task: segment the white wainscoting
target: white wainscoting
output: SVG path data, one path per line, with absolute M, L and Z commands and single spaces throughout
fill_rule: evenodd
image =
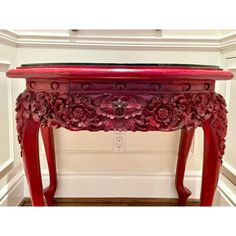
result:
M 11 169 L 5 177 L 1 180 L 0 193 L 0 206 L 18 206 L 22 200 L 23 200 L 25 195 L 24 192 L 24 184 L 25 186 L 24 174 L 21 163 L 19 163 L 15 168 Z
M 0 157 L 1 155 L 0 164 L 0 175 L 1 177 L 1 173 L 5 172 L 13 163 L 14 159 L 13 154 L 13 146 L 12 139 L 11 141 L 13 131 L 11 119 L 8 118 L 12 117 L 12 111 L 11 107 L 12 101 L 10 80 L 6 80 L 4 72 L 5 73 L 11 64 L 7 61 L 0 61 L 0 104 L 1 108 L 0 115 L 0 128 L 1 132 L 0 139 Z
M 219 181 L 218 188 L 218 196 L 217 205 L 225 205 L 236 206 L 236 182 L 232 182 L 231 175 L 232 176 L 236 176 L 236 172 L 235 139 L 236 135 L 235 128 L 236 130 L 235 121 L 236 115 L 235 102 L 236 76 L 235 71 L 236 73 L 236 51 L 235 47 L 236 43 L 236 34 L 232 33 L 225 38 L 222 48 L 221 53 L 221 65 L 223 68 L 231 70 L 234 74 L 234 79 L 225 83 L 225 91 L 224 95 L 226 99 L 228 112 L 228 126 L 226 142 L 226 148 L 224 157 L 224 161 L 223 165 L 227 172 L 222 175 Z M 230 174 L 231 176 L 227 176 Z
M 213 206 L 236 206 L 236 188 L 226 177 L 222 176 L 221 176 L 219 180 L 217 189 L 215 194 Z
M 11 44 L 7 44 L 9 38 L 5 37 L 0 33 L 0 87 L 0 106 L 1 104 L 0 125 L 1 130 L 0 137 L 1 146 L 0 155 L 0 206 L 16 206 L 23 200 L 24 196 L 24 182 L 22 166 L 20 160 L 19 147 L 18 142 L 16 137 L 15 118 L 15 99 L 19 92 L 19 80 L 12 81 L 6 77 L 5 73 L 9 67 L 15 67 L 17 64 L 17 49 Z

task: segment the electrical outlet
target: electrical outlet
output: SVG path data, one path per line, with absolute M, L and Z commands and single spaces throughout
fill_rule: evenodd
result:
M 125 133 L 123 133 L 117 132 L 119 133 L 114 133 L 113 136 L 113 151 L 116 152 L 124 152 L 125 150 Z

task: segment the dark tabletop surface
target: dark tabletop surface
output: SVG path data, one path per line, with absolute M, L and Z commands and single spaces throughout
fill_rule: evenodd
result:
M 210 65 L 192 64 L 180 64 L 162 63 L 34 63 L 30 64 L 24 64 L 20 65 L 23 67 L 32 66 L 38 66 L 36 67 L 45 66 L 154 66 L 154 67 L 158 66 L 162 67 L 161 66 L 185 67 L 206 68 L 214 68 L 216 69 L 220 67 L 215 65 Z

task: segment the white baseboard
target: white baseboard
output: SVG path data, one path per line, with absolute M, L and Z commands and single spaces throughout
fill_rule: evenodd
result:
M 58 188 L 55 196 L 60 197 L 131 197 L 170 198 L 177 198 L 177 195 L 174 184 L 174 175 L 167 172 L 159 173 L 155 175 L 150 173 L 145 175 L 144 172 L 140 175 L 122 174 L 118 175 L 110 174 L 101 174 L 71 173 L 58 173 Z M 217 188 L 213 204 L 215 206 L 236 206 L 236 196 L 222 180 L 219 180 L 218 188 Z M 185 176 L 185 186 L 189 188 L 192 192 L 190 199 L 198 199 L 200 196 L 201 180 L 201 176 L 199 172 L 187 172 Z M 43 183 L 46 188 L 49 178 L 47 173 L 43 173 Z M 25 197 L 29 197 L 29 193 L 26 181 L 24 181 Z M 21 180 L 18 185 L 23 183 Z M 18 186 L 19 190 L 22 187 Z
M 0 189 L 0 206 L 18 206 L 23 199 L 24 199 L 24 174 L 22 169 L 14 178 L 9 181 L 9 183 L 5 184 L 3 188 Z
M 224 182 L 225 181 L 219 180 L 218 187 L 216 191 L 213 205 L 216 206 L 236 206 L 236 194 L 232 190 L 229 185 L 228 185 Z
M 147 173 L 136 174 L 132 173 L 114 174 L 95 173 L 97 174 L 85 173 L 68 173 L 58 173 L 58 188 L 56 193 L 56 197 L 138 197 L 171 198 L 177 198 L 177 194 L 175 188 L 175 177 L 173 173 L 165 172 L 159 172 L 155 174 L 149 172 Z M 192 192 L 191 198 L 194 199 L 199 198 L 201 182 L 201 174 L 198 172 L 187 172 L 185 176 L 185 184 Z M 49 179 L 47 173 L 42 173 L 44 186 L 46 188 Z M 25 197 L 29 196 L 28 188 L 25 184 Z

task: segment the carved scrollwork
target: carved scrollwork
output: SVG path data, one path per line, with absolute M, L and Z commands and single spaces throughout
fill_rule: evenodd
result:
M 209 121 L 211 122 L 211 126 L 215 131 L 215 135 L 217 136 L 218 150 L 218 155 L 221 159 L 224 154 L 225 148 L 225 143 L 226 139 L 225 139 L 227 131 L 227 116 L 226 103 L 224 98 L 219 94 L 218 95 L 213 97 L 213 99 L 212 103 L 214 103 L 214 108 L 212 105 L 211 107 L 212 113 L 211 111 L 211 116 Z
M 107 131 L 112 130 L 124 131 L 128 130 L 135 131 L 146 131 L 153 130 L 170 131 L 179 129 L 185 127 L 195 127 L 202 126 L 206 120 L 211 119 L 212 128 L 216 129 L 216 132 L 220 141 L 219 143 L 220 157 L 224 152 L 224 145 L 227 125 L 226 112 L 226 105 L 223 97 L 216 93 L 189 93 L 183 94 L 169 93 L 154 95 L 116 94 L 88 94 L 66 93 L 63 94 L 55 92 L 40 92 L 24 91 L 17 99 L 17 121 L 18 139 L 21 144 L 22 132 L 25 120 L 31 118 L 40 123 L 41 126 L 62 127 L 72 130 L 87 130 L 92 131 L 103 130 Z

